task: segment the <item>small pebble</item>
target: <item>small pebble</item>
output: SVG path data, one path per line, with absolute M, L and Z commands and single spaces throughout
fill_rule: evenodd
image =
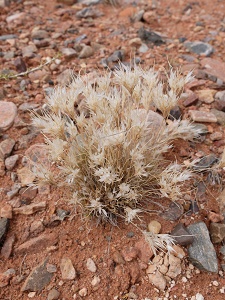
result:
M 79 292 L 79 294 L 81 297 L 85 297 L 87 294 L 87 288 L 82 288 Z

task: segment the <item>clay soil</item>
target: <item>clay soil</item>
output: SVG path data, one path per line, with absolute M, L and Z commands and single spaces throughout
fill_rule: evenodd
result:
M 190 54 L 182 45 L 179 39 L 185 38 L 190 41 L 199 41 L 209 37 L 214 37 L 209 41 L 215 50 L 211 58 L 220 59 L 225 56 L 225 32 L 220 29 L 224 26 L 224 1 L 201 0 L 192 2 L 181 0 L 163 0 L 152 2 L 147 0 L 131 1 L 120 0 L 120 5 L 116 7 L 101 3 L 93 7 L 104 14 L 95 18 L 78 19 L 75 13 L 86 6 L 80 2 L 70 6 L 53 0 L 47 1 L 14 1 L 8 7 L 0 8 L 0 35 L 9 34 L 16 34 L 19 38 L 15 43 L 10 41 L 0 41 L 0 51 L 5 53 L 13 51 L 15 55 L 11 58 L 0 57 L 0 70 L 16 70 L 14 63 L 15 58 L 22 55 L 20 45 L 32 43 L 31 32 L 36 26 L 51 33 L 59 33 L 48 46 L 38 47 L 34 57 L 24 59 L 28 68 L 35 68 L 47 57 L 55 57 L 62 47 L 73 47 L 75 39 L 83 34 L 87 36 L 82 42 L 88 45 L 97 45 L 93 55 L 83 59 L 76 57 L 68 59 L 63 55 L 59 57 L 62 62 L 51 70 L 48 65 L 46 68 L 49 73 L 48 79 L 30 77 L 25 92 L 20 87 L 21 80 L 28 77 L 0 81 L 0 86 L 7 93 L 2 100 L 14 102 L 18 106 L 25 102 L 43 105 L 45 101 L 44 89 L 57 84 L 57 76 L 67 69 L 72 69 L 76 72 L 99 73 L 104 70 L 100 60 L 108 57 L 115 51 L 121 49 L 125 51 L 124 61 L 129 62 L 132 57 L 140 57 L 143 66 L 162 70 L 170 65 L 188 70 L 192 68 L 191 64 L 198 64 L 202 57 L 192 53 L 193 62 L 189 62 L 183 58 L 183 54 Z M 95 220 L 84 221 L 67 201 L 63 190 L 52 190 L 47 194 L 37 194 L 32 203 L 47 201 L 47 209 L 30 215 L 13 214 L 6 239 L 15 234 L 15 241 L 10 258 L 0 257 L 0 274 L 11 268 L 15 269 L 16 274 L 5 287 L 0 288 L 0 300 L 15 299 L 47 299 L 49 290 L 56 288 L 60 293 L 59 299 L 100 299 L 104 300 L 121 299 L 130 299 L 128 294 L 131 290 L 139 299 L 190 299 L 198 293 L 202 294 L 206 300 L 213 299 L 224 299 L 224 294 L 220 291 L 225 284 L 225 279 L 221 265 L 219 249 L 221 245 L 215 246 L 218 257 L 220 274 L 210 273 L 191 268 L 187 257 L 182 261 L 182 272 L 175 280 L 175 285 L 167 295 L 167 290 L 160 292 L 149 282 L 143 264 L 140 259 L 122 264 L 119 268 L 113 259 L 115 251 L 120 253 L 128 247 L 132 247 L 143 238 L 141 232 L 132 225 L 125 225 L 121 220 L 116 227 L 109 224 L 96 224 Z M 187 225 L 201 219 L 209 226 L 208 213 L 212 211 L 220 213 L 216 199 L 222 189 L 222 185 L 210 185 L 205 174 L 201 178 L 207 186 L 203 196 L 199 201 L 200 212 L 187 215 L 185 212 L 177 221 L 168 221 L 157 215 L 144 215 L 138 226 L 145 229 L 151 220 L 158 220 L 162 225 L 162 233 L 169 233 L 179 221 Z M 172 160 L 193 159 L 202 155 L 214 154 L 220 158 L 224 143 L 189 143 L 178 141 L 167 157 Z M 25 279 L 35 267 L 48 257 L 48 263 L 56 266 L 56 271 L 49 285 L 35 295 L 20 291 Z M 16 253 L 18 246 L 38 235 L 30 233 L 30 226 L 36 221 L 41 221 L 45 224 L 51 223 L 53 226 L 44 226 L 42 234 L 47 235 L 54 234 L 58 241 L 54 246 L 42 248 L 42 244 L 36 246 L 36 251 Z M 146 53 L 140 53 L 128 44 L 131 39 L 138 37 L 138 29 L 143 26 L 158 33 L 167 39 L 167 43 L 157 46 L 151 45 Z M 19 162 L 12 171 L 8 171 L 0 179 L 1 194 L 0 205 L 5 205 L 8 201 L 6 194 L 13 186 L 12 173 L 23 167 L 22 159 L 26 150 L 33 145 L 44 141 L 40 133 L 26 144 L 26 148 L 13 150 L 13 154 L 19 154 Z M 77 274 L 75 280 L 62 280 L 59 264 L 63 257 L 70 257 Z M 13 126 L 3 133 L 17 141 L 30 130 L 29 126 L 17 127 Z M 214 88 L 219 91 L 223 88 L 207 78 L 201 79 L 197 68 L 196 89 Z M 56 214 L 57 208 L 71 212 L 62 222 L 49 222 Z M 143 9 L 151 14 L 148 21 L 132 21 L 132 16 Z M 221 132 L 223 142 L 224 128 L 216 123 L 207 123 L 209 133 Z M 193 181 L 187 189 L 186 199 L 196 199 L 196 186 Z M 91 273 L 86 266 L 87 258 L 93 258 L 97 267 L 96 273 Z M 18 12 L 25 12 L 22 18 L 15 22 L 6 22 L 6 18 Z M 30 112 L 19 111 L 19 118 L 30 124 Z M 94 276 L 100 277 L 100 282 L 95 288 L 90 284 Z M 181 105 L 182 117 L 188 118 L 188 108 Z M 87 287 L 87 296 L 81 297 L 78 291 Z M 187 277 L 187 270 L 191 275 L 185 283 L 181 277 Z M 159 200 L 167 208 L 170 202 Z M 23 200 L 23 195 L 16 195 L 16 199 Z M 210 108 L 212 104 L 198 104 Z M 139 276 L 132 276 L 136 271 Z M 188 157 L 183 156 L 185 150 Z M 193 104 L 192 109 L 198 109 Z M 212 283 L 218 281 L 218 286 Z

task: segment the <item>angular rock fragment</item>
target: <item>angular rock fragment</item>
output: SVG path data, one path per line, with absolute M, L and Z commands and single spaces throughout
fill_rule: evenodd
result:
M 47 270 L 46 266 L 48 259 L 45 259 L 43 262 L 33 269 L 28 277 L 25 281 L 21 289 L 22 292 L 27 291 L 35 291 L 40 292 L 45 286 L 49 284 L 53 276 L 53 273 L 49 273 Z
M 225 224 L 215 223 L 212 222 L 210 225 L 210 235 L 213 243 L 218 243 L 222 242 L 225 237 Z
M 11 127 L 17 114 L 17 109 L 16 105 L 12 102 L 10 102 L 0 101 L 0 132 L 3 131 L 5 131 Z
M 9 219 L 5 218 L 0 218 L 0 247 L 4 241 L 5 237 L 6 234 L 9 226 Z
M 76 272 L 73 266 L 72 261 L 68 258 L 62 258 L 60 265 L 61 275 L 62 273 L 62 279 L 65 280 L 71 280 L 75 279 L 76 275 Z
M 191 235 L 189 233 L 185 226 L 181 223 L 178 223 L 171 232 L 171 235 L 178 244 L 185 246 L 189 245 L 194 241 L 194 237 Z
M 205 270 L 205 271 L 217 273 L 218 271 L 218 265 L 216 253 L 213 245 L 210 239 L 208 230 L 205 223 L 203 222 L 198 222 L 196 223 L 188 226 L 187 229 L 190 234 L 194 236 L 194 240 L 192 244 L 189 246 L 188 251 L 189 259 L 192 263 L 194 265 L 201 270 Z

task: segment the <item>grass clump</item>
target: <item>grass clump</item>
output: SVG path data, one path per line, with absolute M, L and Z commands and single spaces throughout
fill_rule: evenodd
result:
M 41 116 L 37 115 L 33 117 L 33 124 L 41 129 L 46 139 L 53 168 L 49 169 L 43 166 L 36 169 L 38 183 L 51 183 L 68 191 L 71 202 L 81 207 L 84 214 L 115 223 L 117 218 L 122 217 L 129 223 L 143 211 L 142 202 L 151 201 L 152 196 L 160 195 L 175 201 L 181 196 L 181 187 L 191 174 L 175 162 L 168 164 L 165 160 L 164 155 L 171 147 L 173 140 L 180 138 L 187 140 L 192 140 L 200 134 L 187 120 L 176 120 L 172 121 L 168 119 L 170 111 L 176 104 L 185 84 L 191 80 L 191 75 L 182 77 L 171 69 L 166 82 L 161 82 L 157 73 L 152 69 L 145 71 L 140 66 L 129 67 L 121 65 L 119 69 L 98 77 L 91 81 L 79 76 L 73 78 L 72 83 L 65 87 L 58 87 L 48 99 L 48 108 Z M 157 114 L 156 110 L 162 112 Z

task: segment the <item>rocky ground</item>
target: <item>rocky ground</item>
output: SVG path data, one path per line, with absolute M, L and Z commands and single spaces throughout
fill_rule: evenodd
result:
M 223 244 L 225 236 L 225 193 L 223 189 L 223 168 L 216 166 L 224 150 L 225 98 L 225 64 L 223 60 L 225 53 L 225 34 L 224 1 L 201 0 L 197 2 L 163 0 L 159 1 L 137 0 L 119 0 L 119 5 L 114 7 L 96 0 L 22 1 L 12 1 L 0 0 L 0 201 L 0 299 L 66 299 L 140 299 L 189 299 L 194 300 L 223 299 L 225 291 L 225 249 Z M 154 67 L 158 70 L 168 69 L 170 65 L 179 69 L 184 74 L 193 69 L 195 80 L 186 86 L 177 108 L 172 112 L 175 118 L 189 118 L 205 131 L 198 143 L 176 142 L 168 157 L 188 164 L 197 157 L 202 159 L 196 167 L 198 172 L 185 193 L 182 205 L 171 204 L 167 201 L 160 201 L 164 208 L 157 214 L 144 216 L 139 226 L 154 232 L 171 233 L 176 237 L 178 243 L 170 255 L 161 253 L 154 257 L 140 232 L 134 226 L 121 224 L 116 228 L 108 224 L 96 226 L 94 222 L 85 223 L 66 201 L 63 191 L 54 191 L 48 186 L 37 189 L 26 188 L 35 179 L 30 171 L 28 162 L 46 161 L 43 137 L 30 125 L 30 110 L 40 110 L 46 98 L 57 84 L 67 84 L 71 78 L 70 70 L 93 77 L 107 68 L 114 69 L 120 60 L 128 65 L 133 58 L 144 67 Z

